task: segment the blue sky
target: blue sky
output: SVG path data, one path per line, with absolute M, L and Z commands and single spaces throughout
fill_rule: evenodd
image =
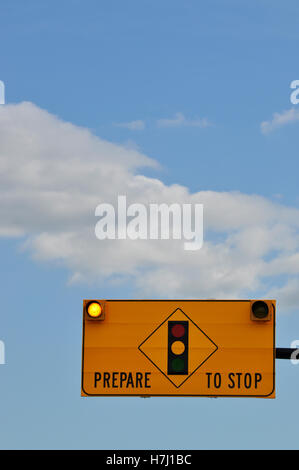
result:
M 271 293 L 280 306 L 277 329 L 278 345 L 288 347 L 299 333 L 298 228 L 298 208 L 297 107 L 290 102 L 290 82 L 299 78 L 297 54 L 299 4 L 294 0 L 287 2 L 262 0 L 247 2 L 215 0 L 204 1 L 88 0 L 32 1 L 2 0 L 0 20 L 1 61 L 0 78 L 6 84 L 6 103 L 0 115 L 0 140 L 2 200 L 0 245 L 2 300 L 0 323 L 0 339 L 5 341 L 7 365 L 0 367 L 0 447 L 6 448 L 297 448 L 297 391 L 299 384 L 297 368 L 286 361 L 277 363 L 277 400 L 222 399 L 80 399 L 81 321 L 82 298 L 132 298 L 142 295 L 165 298 L 178 288 L 181 296 L 218 297 L 224 295 L 257 297 Z M 101 154 L 103 165 L 114 164 L 115 193 L 136 183 L 135 172 L 151 179 L 147 186 L 138 186 L 140 198 L 145 190 L 154 191 L 152 177 L 164 183 L 166 192 L 179 200 L 185 186 L 189 195 L 197 193 L 207 205 L 206 251 L 201 252 L 195 266 L 185 255 L 178 255 L 178 267 L 172 267 L 168 259 L 145 271 L 142 262 L 149 262 L 144 254 L 140 260 L 121 252 L 115 254 L 130 264 L 126 273 L 115 261 L 103 257 L 103 271 L 90 259 L 97 253 L 88 248 L 88 238 L 94 227 L 94 206 L 83 197 L 114 197 L 104 186 L 105 171 L 97 182 L 78 178 L 86 165 L 89 177 L 93 167 L 93 144 Z M 262 132 L 261 124 L 292 110 L 296 113 L 275 127 L 268 124 L 269 132 Z M 68 219 L 61 207 L 68 207 L 68 196 L 78 197 L 74 214 Z M 219 284 L 212 284 L 212 274 L 218 266 L 230 273 Z M 188 281 L 188 271 L 197 268 L 202 272 L 198 274 L 198 290 Z M 84 138 L 78 126 L 87 128 L 102 140 L 95 144 L 90 134 Z M 161 126 L 160 120 L 173 120 L 181 112 L 181 123 Z M 44 180 L 36 180 L 35 163 L 40 162 Z M 125 124 L 141 120 L 141 129 L 131 129 Z M 177 269 L 183 265 L 184 277 L 176 283 Z M 144 155 L 157 162 L 159 166 L 145 165 Z M 247 212 L 252 224 L 238 222 Z M 63 200 L 59 199 L 61 187 L 69 189 Z M 229 247 L 229 257 L 222 256 L 223 247 Z M 217 209 L 220 196 L 224 202 L 221 211 Z M 75 126 L 66 130 L 64 122 L 70 122 Z M 158 287 L 165 278 L 166 291 Z M 255 209 L 267 222 L 255 217 Z M 138 162 L 127 167 L 127 159 Z M 76 156 L 76 148 L 84 152 Z

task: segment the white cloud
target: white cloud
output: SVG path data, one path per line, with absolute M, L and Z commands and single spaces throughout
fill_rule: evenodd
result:
M 207 127 L 211 125 L 207 119 L 203 118 L 199 119 L 199 118 L 192 120 L 193 119 L 188 119 L 181 113 L 179 112 L 175 114 L 173 118 L 167 119 L 161 119 L 157 120 L 157 126 L 160 127 L 198 127 L 203 128 Z
M 270 298 L 279 298 L 279 306 L 283 306 L 286 312 L 293 311 L 298 311 L 299 299 L 299 277 L 293 278 L 289 280 L 282 286 L 275 287 L 269 290 L 266 295 Z
M 171 298 L 236 298 L 260 295 L 270 292 L 275 297 L 281 294 L 281 308 L 299 307 L 299 299 L 294 293 L 292 305 L 287 302 L 288 289 L 295 291 L 299 278 L 299 210 L 276 203 L 260 196 L 231 192 L 202 191 L 192 194 L 185 187 L 178 185 L 167 186 L 161 180 L 145 177 L 141 172 L 142 167 L 155 166 L 155 162 L 135 149 L 112 144 L 93 135 L 87 130 L 63 121 L 30 103 L 0 107 L 0 237 L 19 237 L 24 249 L 29 251 L 33 257 L 44 262 L 58 261 L 69 269 L 71 282 L 76 282 L 109 280 L 113 282 L 128 281 L 136 288 L 136 295 Z M 205 241 L 202 249 L 196 252 L 184 252 L 182 240 L 163 240 L 150 241 L 114 240 L 98 241 L 93 230 L 97 220 L 94 214 L 96 206 L 102 202 L 116 203 L 118 194 L 126 195 L 128 202 L 202 203 L 204 207 Z M 277 285 L 277 291 L 270 291 L 272 285 Z
M 284 111 L 281 113 L 274 113 L 273 116 L 272 120 L 268 121 L 265 121 L 261 123 L 261 131 L 263 134 L 267 134 L 273 131 L 278 128 L 282 127 L 288 124 L 295 122 L 299 120 L 299 110 L 295 109 L 296 108 L 291 108 L 291 109 Z
M 145 125 L 144 121 L 140 120 L 134 120 L 134 121 L 122 123 L 116 123 L 115 126 L 125 128 L 134 131 L 143 130 L 145 129 Z

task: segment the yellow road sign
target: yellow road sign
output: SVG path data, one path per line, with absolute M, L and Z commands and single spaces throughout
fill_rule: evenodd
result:
M 275 398 L 275 300 L 268 300 L 100 300 L 83 300 L 82 396 L 109 396 L 113 395 L 150 396 L 234 396 Z

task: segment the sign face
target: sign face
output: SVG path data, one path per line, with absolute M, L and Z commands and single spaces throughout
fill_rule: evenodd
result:
M 275 398 L 275 300 L 256 301 L 246 300 L 235 301 L 225 300 L 161 300 L 83 300 L 82 396 L 107 396 L 111 395 L 150 396 L 203 396 L 260 397 Z

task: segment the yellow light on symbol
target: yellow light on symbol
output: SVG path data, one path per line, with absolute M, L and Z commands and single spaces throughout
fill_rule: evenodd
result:
M 101 305 L 97 302 L 92 302 L 88 305 L 87 310 L 87 312 L 90 317 L 92 318 L 96 318 L 100 317 L 102 313 L 102 309 Z
M 173 354 L 177 355 L 181 355 L 185 350 L 185 346 L 183 342 L 181 341 L 176 341 L 171 345 L 171 349 L 173 353 Z

